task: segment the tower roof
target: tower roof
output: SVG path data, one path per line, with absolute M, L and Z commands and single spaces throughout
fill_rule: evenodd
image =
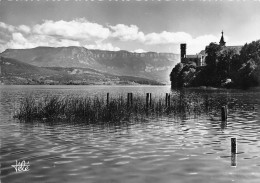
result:
M 221 46 L 225 46 L 225 42 L 226 43 L 224 40 L 223 31 L 222 29 L 222 33 L 221 31 L 222 35 L 219 43 L 220 45 Z

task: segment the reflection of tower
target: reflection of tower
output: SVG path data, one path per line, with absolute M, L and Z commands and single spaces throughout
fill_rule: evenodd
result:
M 180 45 L 181 53 L 181 63 L 185 63 L 186 55 L 186 43 L 184 43 Z

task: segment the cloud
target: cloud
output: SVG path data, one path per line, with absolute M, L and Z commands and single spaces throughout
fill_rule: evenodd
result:
M 12 36 L 14 41 L 20 43 L 25 43 L 27 41 L 21 33 L 13 33 Z
M 212 42 L 216 42 L 218 43 L 220 38 L 213 35 L 202 35 L 204 36 L 199 36 L 193 39 L 192 39 L 187 42 L 187 51 L 188 55 L 190 53 L 192 54 L 197 53 L 202 50 L 204 50 L 206 46 L 210 44 Z
M 212 42 L 218 41 L 217 37 L 213 35 L 204 35 L 193 38 L 191 35 L 185 32 L 173 32 L 163 31 L 159 33 L 154 32 L 145 34 L 141 31 L 139 31 L 139 28 L 135 25 L 130 25 L 130 26 L 122 24 L 118 24 L 114 26 L 110 26 L 111 32 L 111 37 L 115 39 L 123 42 L 134 41 L 142 44 L 145 46 L 147 46 L 174 45 L 182 43 L 187 43 L 188 47 L 187 51 L 191 52 L 192 54 L 195 53 L 199 52 L 200 50 L 205 49 L 205 46 Z
M 0 53 L 6 49 L 8 48 L 4 45 L 2 44 L 1 44 L 0 45 Z
M 176 32 L 178 33 L 164 31 L 160 33 L 151 33 L 146 35 L 145 38 L 145 44 L 152 44 L 150 45 L 159 44 L 173 44 L 185 42 L 189 41 L 193 38 L 188 33 L 182 32 Z
M 135 41 L 142 44 L 147 47 L 148 46 L 155 46 L 159 47 L 163 45 L 167 46 L 180 44 L 181 43 L 187 43 L 187 53 L 192 54 L 198 53 L 199 52 L 204 49 L 205 49 L 205 46 L 212 42 L 218 42 L 219 38 L 213 35 L 205 35 L 199 36 L 194 38 L 189 34 L 185 32 L 173 32 L 163 31 L 159 33 L 154 32 L 146 34 L 140 31 L 138 27 L 134 25 L 127 26 L 127 25 L 122 24 L 118 24 L 115 26 L 110 26 L 112 34 L 111 35 L 112 37 L 117 39 L 123 42 L 131 41 Z M 179 53 L 179 50 L 174 51 Z M 143 51 L 141 50 L 136 50 L 141 52 Z
M 133 25 L 128 26 L 123 24 L 118 24 L 115 26 L 110 26 L 110 27 L 112 30 L 113 31 L 111 35 L 114 38 L 116 38 L 122 41 L 133 41 L 137 40 L 142 41 L 144 40 L 144 34 L 143 32 L 139 32 L 139 28 L 137 26 Z
M 30 29 L 31 30 L 29 26 L 23 25 L 21 25 L 17 27 L 10 25 L 7 24 L 3 22 L 0 22 L 0 31 L 8 31 L 9 33 L 9 34 L 13 32 L 21 31 L 25 33 L 30 33 Z
M 96 23 L 91 23 L 84 19 L 78 19 L 76 20 L 68 21 L 64 21 L 62 20 L 58 21 L 46 20 L 44 23 L 35 25 L 33 28 L 33 32 L 37 34 L 53 36 L 69 39 L 91 41 L 95 41 L 107 39 L 110 35 L 110 30 Z
M 137 49 L 131 52 L 138 53 L 143 53 L 148 52 L 142 49 Z
M 21 33 L 15 32 L 16 33 L 12 33 L 12 40 L 9 41 L 6 45 L 7 48 L 20 49 L 27 48 L 31 48 L 35 47 L 34 43 L 32 43 L 25 38 Z
M 40 46 L 60 47 L 73 46 L 83 46 L 87 44 L 90 47 L 94 49 L 120 50 L 120 48 L 112 46 L 112 43 L 103 43 L 102 41 L 108 38 L 110 34 L 110 30 L 98 24 L 94 23 L 88 22 L 84 19 L 80 19 L 76 20 L 66 22 L 62 20 L 57 22 L 47 20 L 40 24 L 35 25 L 30 27 L 26 25 L 13 26 L 0 22 L 0 34 L 1 38 L 0 45 L 0 52 L 1 52 L 8 48 L 19 49 L 33 48 Z
M 213 35 L 202 35 L 197 37 L 193 37 L 189 34 L 185 32 L 168 32 L 168 31 L 144 33 L 135 25 L 116 24 L 115 26 L 109 25 L 104 26 L 96 23 L 90 22 L 85 19 L 78 19 L 69 21 L 60 20 L 58 21 L 46 20 L 41 23 L 32 26 L 22 25 L 17 26 L 9 25 L 3 22 L 0 22 L 0 52 L 1 52 L 8 48 L 31 48 L 39 46 L 49 46 L 53 47 L 72 46 L 83 46 L 90 49 L 97 49 L 115 51 L 121 50 L 120 48 L 112 44 L 121 45 L 124 47 L 131 45 L 131 47 L 143 47 L 147 50 L 151 50 L 159 52 L 163 52 L 168 51 L 170 47 L 174 47 L 177 50 L 171 50 L 177 53 L 179 52 L 179 48 L 178 44 L 183 43 L 187 43 L 187 53 L 192 54 L 197 53 L 202 50 L 211 42 L 218 42 L 219 38 Z M 142 49 L 138 49 L 133 52 L 141 53 L 146 51 Z
M 25 25 L 21 25 L 18 27 L 18 31 L 19 30 L 27 34 L 29 34 L 31 32 L 31 28 Z
M 176 32 L 178 33 L 164 31 L 160 33 L 152 33 L 144 34 L 143 32 L 139 31 L 139 28 L 135 25 L 130 25 L 130 26 L 122 24 L 118 24 L 114 26 L 109 26 L 112 30 L 111 37 L 116 38 L 121 41 L 138 41 L 144 44 L 149 45 L 164 44 L 179 43 L 187 41 L 192 39 L 191 35 L 188 34 L 184 32 Z
M 0 22 L 0 28 L 8 30 L 9 32 L 13 32 L 15 29 L 15 27 L 11 25 L 5 24 L 4 22 Z
M 32 48 L 40 46 L 60 47 L 75 46 L 81 46 L 79 42 L 67 39 L 58 39 L 50 36 L 38 35 L 31 35 L 27 37 L 26 37 L 21 33 L 16 32 L 12 34 L 12 39 L 4 45 L 3 45 L 0 47 L 0 51 L 3 51 L 8 48 L 17 49 L 21 49 Z
M 120 49 L 119 47 L 115 47 L 110 43 L 100 43 L 98 44 L 84 45 L 85 48 L 90 49 L 97 49 L 102 50 L 115 51 L 119 51 Z

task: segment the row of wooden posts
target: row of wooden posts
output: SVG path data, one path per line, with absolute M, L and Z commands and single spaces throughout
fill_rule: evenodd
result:
M 150 93 L 146 93 L 146 107 L 148 108 L 152 106 L 152 94 Z M 132 106 L 133 104 L 133 93 L 128 93 L 127 96 L 127 106 Z M 166 93 L 165 100 L 165 106 L 168 107 L 169 107 L 171 103 L 170 102 L 170 94 L 168 93 Z M 109 93 L 107 93 L 107 105 L 109 105 L 110 99 Z
M 237 149 L 237 145 L 236 138 L 232 137 L 231 140 L 231 165 L 232 167 L 236 167 L 236 159 Z M 227 106 L 222 106 L 221 111 L 221 115 L 222 123 L 225 123 L 226 126 L 227 123 L 227 118 L 228 110 Z
M 228 111 L 227 106 L 222 106 L 221 111 L 221 118 L 223 122 L 227 122 L 227 115 Z M 152 97 L 151 93 L 146 93 L 146 106 L 147 108 L 152 106 Z M 128 93 L 127 96 L 127 106 L 132 106 L 133 104 L 133 93 Z M 168 107 L 172 104 L 171 103 L 170 97 L 171 97 L 169 93 L 166 93 L 165 100 L 165 106 Z M 110 99 L 109 93 L 107 93 L 107 105 L 109 105 Z
M 236 157 L 237 149 L 236 138 L 231 138 L 231 166 L 236 166 Z M 227 118 L 228 110 L 227 106 L 222 106 L 221 111 L 221 116 L 222 122 L 226 124 L 227 122 Z M 152 94 L 150 93 L 146 93 L 146 108 L 148 108 L 152 106 Z M 127 96 L 127 106 L 133 106 L 133 93 L 128 93 Z M 171 103 L 170 97 L 171 97 L 169 93 L 166 93 L 165 100 L 165 106 L 168 107 L 172 104 Z M 107 93 L 107 105 L 109 105 L 110 100 L 109 93 Z
M 227 115 L 228 111 L 227 106 L 222 106 L 221 111 L 221 118 L 223 122 L 226 122 L 227 120 Z M 152 97 L 151 93 L 146 93 L 146 106 L 147 108 L 152 106 Z M 127 96 L 127 106 L 132 106 L 133 104 L 133 93 L 128 93 Z M 171 97 L 169 93 L 166 93 L 165 100 L 165 106 L 168 107 L 172 104 L 171 103 L 170 97 Z M 107 93 L 107 105 L 109 105 L 110 99 L 109 93 Z

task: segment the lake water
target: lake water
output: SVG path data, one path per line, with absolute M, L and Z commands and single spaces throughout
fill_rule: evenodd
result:
M 51 95 L 77 95 L 84 96 L 105 95 L 108 91 L 112 96 L 124 95 L 128 92 L 143 94 L 150 92 L 154 96 L 164 95 L 171 91 L 169 86 L 0 86 L 0 140 L 1 179 L 2 183 L 13 182 L 113 182 L 176 182 L 196 182 L 200 183 L 219 182 L 255 182 L 260 183 L 260 119 L 259 114 L 260 88 L 251 89 L 247 91 L 241 90 L 229 90 L 219 89 L 215 90 L 191 89 L 185 89 L 187 93 L 191 92 L 221 99 L 231 98 L 235 107 L 229 111 L 227 125 L 223 125 L 219 117 L 219 113 L 205 114 L 196 117 L 192 116 L 183 118 L 172 118 L 164 117 L 160 119 L 151 119 L 147 121 L 118 126 L 110 125 L 103 126 L 66 123 L 41 123 L 37 122 L 23 123 L 11 118 L 18 107 L 21 99 L 29 95 L 36 97 Z M 231 166 L 230 137 L 237 137 L 237 145 L 236 166 Z M 12 165 L 16 165 L 16 159 L 19 163 L 24 160 L 30 164 L 28 172 L 16 172 Z

